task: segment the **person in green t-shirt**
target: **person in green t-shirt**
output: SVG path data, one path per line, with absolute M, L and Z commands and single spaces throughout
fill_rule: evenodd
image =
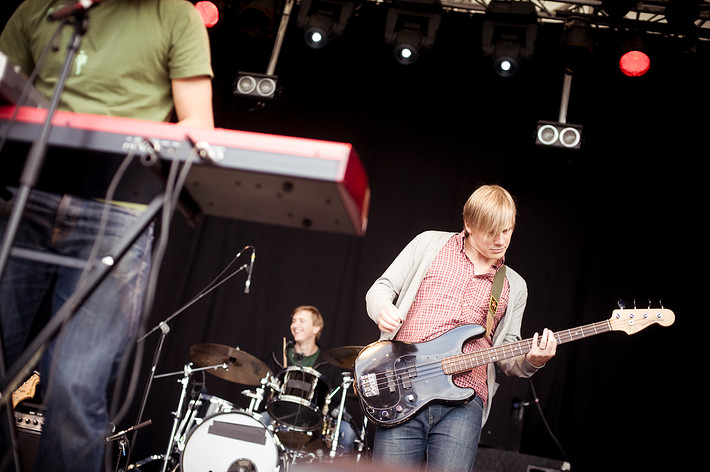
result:
M 105 0 L 88 4 L 86 11 L 70 15 L 68 22 L 48 20 L 51 13 L 75 1 L 71 0 L 23 0 L 0 34 L 0 51 L 28 77 L 38 67 L 35 87 L 48 101 L 55 93 L 58 76 L 78 22 L 88 25 L 73 62 L 59 102 L 59 111 L 157 121 L 174 121 L 181 126 L 213 128 L 211 59 L 207 31 L 193 5 L 185 0 Z M 45 408 L 44 421 L 33 470 L 38 471 L 96 472 L 102 469 L 105 441 L 112 433 L 107 391 L 116 376 L 126 352 L 131 348 L 143 319 L 144 296 L 150 280 L 152 229 L 150 225 L 46 347 L 39 365 L 41 396 Z M 13 245 L 54 255 L 82 259 L 109 254 L 132 230 L 141 215 L 141 209 L 86 197 L 81 189 L 61 194 L 31 189 Z M 46 307 L 39 320 L 54 316 L 81 283 L 81 269 L 11 257 L 3 270 L 0 285 L 0 314 L 4 366 L 13 367 L 31 337 L 35 316 Z M 0 235 L 4 233 L 18 190 L 10 186 L 0 199 Z M 13 460 L 13 447 L 8 446 L 9 431 L 0 431 L 0 469 Z M 87 187 L 94 178 L 78 179 L 79 170 L 65 165 L 70 177 Z M 106 160 L 103 155 L 92 160 L 98 169 Z M 123 403 L 110 407 L 113 414 L 123 411 Z M 2 429 L 10 425 L 3 415 Z M 116 398 L 118 402 L 132 399 Z

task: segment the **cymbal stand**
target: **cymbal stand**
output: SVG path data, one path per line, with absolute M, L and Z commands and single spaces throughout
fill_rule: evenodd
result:
M 240 393 L 250 398 L 250 403 L 246 411 L 253 416 L 260 406 L 260 405 L 264 398 L 265 387 L 267 383 L 270 383 L 270 375 L 268 372 L 260 381 L 260 386 L 256 388 L 253 392 L 250 390 L 244 390 Z
M 339 440 L 341 425 L 343 417 L 346 397 L 347 392 L 353 381 L 353 379 L 349 372 L 342 372 L 343 381 L 339 387 L 342 390 L 336 425 L 333 436 L 330 453 L 330 457 L 333 458 L 336 456 L 337 448 Z M 333 394 L 337 393 L 337 389 Z
M 357 451 L 358 451 L 357 455 L 356 462 L 359 462 L 362 457 L 363 449 L 367 448 L 366 447 L 366 436 L 367 432 L 366 430 L 368 422 L 368 418 L 364 417 L 363 421 L 363 425 L 360 432 L 359 441 L 357 441 Z
M 209 369 L 222 368 L 227 368 L 227 365 L 223 363 L 218 365 L 199 368 L 193 368 L 192 362 L 185 364 L 182 378 L 178 381 L 182 386 L 177 409 L 173 413 L 173 424 L 169 440 L 168 447 L 164 456 L 162 472 L 166 472 L 169 461 L 175 444 L 178 428 L 181 421 L 183 408 L 187 394 L 187 387 L 193 372 L 196 372 Z M 155 376 L 155 378 L 159 378 L 174 375 L 177 373 L 168 373 Z

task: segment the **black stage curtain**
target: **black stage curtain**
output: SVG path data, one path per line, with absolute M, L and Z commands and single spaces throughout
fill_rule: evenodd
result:
M 691 434 L 682 426 L 694 410 L 681 365 L 694 357 L 682 356 L 681 334 L 692 317 L 688 300 L 699 246 L 702 220 L 698 164 L 708 155 L 702 133 L 707 129 L 707 55 L 688 56 L 666 49 L 647 76 L 633 81 L 619 75 L 611 55 L 598 58 L 587 74 L 573 77 L 567 122 L 584 124 L 585 143 L 579 152 L 560 152 L 533 146 L 536 120 L 558 120 L 563 74 L 559 61 L 559 29 L 542 27 L 535 60 L 506 82 L 494 76 L 481 56 L 477 25 L 454 15 L 447 16 L 434 49 L 408 69 L 395 64 L 381 38 L 381 18 L 356 17 L 348 36 L 322 51 L 307 50 L 296 27 L 289 30 L 276 71 L 284 87 L 281 102 L 261 108 L 232 98 L 231 85 L 238 69 L 264 73 L 274 38 L 244 38 L 225 25 L 211 32 L 215 70 L 215 108 L 219 127 L 353 143 L 366 167 L 373 195 L 368 228 L 364 237 L 331 234 L 244 221 L 207 218 L 195 228 L 178 215 L 174 220 L 148 329 L 167 318 L 208 284 L 246 244 L 257 249 L 250 294 L 243 293 L 243 272 L 172 320 L 155 373 L 177 373 L 154 381 L 143 418 L 153 423 L 139 433 L 131 455 L 133 460 L 164 452 L 180 390 L 179 379 L 191 345 L 217 343 L 237 347 L 262 359 L 289 334 L 289 315 L 296 304 L 316 304 L 326 317 L 322 348 L 367 344 L 377 339 L 377 330 L 364 311 L 364 293 L 412 236 L 426 229 L 461 230 L 461 209 L 467 196 L 481 183 L 500 183 L 517 197 L 520 217 L 506 261 L 526 278 L 530 292 L 522 334 L 527 337 L 545 327 L 560 330 L 608 319 L 621 298 L 630 306 L 662 303 L 678 316 L 672 328 L 653 326 L 637 334 L 608 333 L 560 346 L 557 357 L 531 380 L 540 404 L 525 407 L 519 447 L 522 453 L 571 461 L 573 471 L 671 470 L 687 455 Z M 205 374 L 208 392 L 245 408 L 249 402 L 242 386 Z M 159 335 L 155 333 L 146 339 L 140 367 L 141 383 L 147 378 Z M 514 413 L 511 403 L 501 400 L 487 428 L 503 428 Z M 132 425 L 141 399 L 142 384 L 120 428 Z M 515 384 L 524 402 L 533 400 L 530 384 Z M 564 450 L 565 457 L 547 430 L 545 422 Z

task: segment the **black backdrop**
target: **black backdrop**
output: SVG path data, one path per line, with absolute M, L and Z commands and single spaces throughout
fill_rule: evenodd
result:
M 500 183 L 519 200 L 519 222 L 506 261 L 527 279 L 530 293 L 522 335 L 528 336 L 544 327 L 559 330 L 607 319 L 621 298 L 629 305 L 664 302 L 679 318 L 670 329 L 654 326 L 630 337 L 622 333 L 609 333 L 560 347 L 557 357 L 532 379 L 541 409 L 526 407 L 518 449 L 527 454 L 569 460 L 574 470 L 677 470 L 696 451 L 687 421 L 705 419 L 701 393 L 683 372 L 691 350 L 681 345 L 681 332 L 688 333 L 691 308 L 687 296 L 698 276 L 690 268 L 702 239 L 701 163 L 706 159 L 708 52 L 686 55 L 670 47 L 657 48 L 651 72 L 633 81 L 618 74 L 608 43 L 587 73 L 573 77 L 567 122 L 584 124 L 585 143 L 581 151 L 570 154 L 533 146 L 536 121 L 558 119 L 563 77 L 558 58 L 559 26 L 542 27 L 534 59 L 515 77 L 504 81 L 494 76 L 481 56 L 478 19 L 446 15 L 434 48 L 410 68 L 397 65 L 382 40 L 383 10 L 375 8 L 354 18 L 342 40 L 321 51 L 308 50 L 293 27 L 288 32 L 276 70 L 284 90 L 280 103 L 257 109 L 230 96 L 236 71 L 265 72 L 274 40 L 240 36 L 228 20 L 212 31 L 216 119 L 219 127 L 349 142 L 356 148 L 369 175 L 372 197 L 367 234 L 362 237 L 330 234 L 243 221 L 208 218 L 195 228 L 176 215 L 148 328 L 167 318 L 215 277 L 244 245 L 254 245 L 257 254 L 250 294 L 243 294 L 243 273 L 173 319 L 156 369 L 157 373 L 181 372 L 191 345 L 208 342 L 236 346 L 261 359 L 288 334 L 290 309 L 299 304 L 316 304 L 327 318 L 322 347 L 364 345 L 376 339 L 377 331 L 364 310 L 364 294 L 371 283 L 412 236 L 425 229 L 459 230 L 461 206 L 479 183 Z M 143 417 L 153 424 L 139 433 L 131 456 L 135 460 L 164 451 L 180 389 L 176 375 L 154 381 Z M 241 386 L 207 375 L 208 392 L 243 406 L 249 404 Z M 159 335 L 153 334 L 145 341 L 139 369 L 142 382 L 146 380 Z M 487 428 L 505 430 L 512 406 L 501 400 Z M 119 428 L 134 424 L 143 382 L 131 407 Z M 532 399 L 528 383 L 512 384 L 525 401 Z M 545 426 L 545 420 L 564 450 L 565 458 Z

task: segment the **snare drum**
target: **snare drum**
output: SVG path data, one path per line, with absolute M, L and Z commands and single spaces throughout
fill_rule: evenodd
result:
M 289 366 L 278 375 L 275 390 L 271 395 L 267 403 L 268 412 L 275 421 L 281 424 L 286 425 L 296 431 L 313 431 L 318 429 L 322 423 L 323 417 L 323 407 L 331 390 L 322 374 L 311 368 L 300 366 Z
M 207 418 L 189 434 L 186 445 L 181 456 L 181 471 L 186 472 L 223 471 L 244 471 L 265 472 L 280 471 L 286 463 L 283 449 L 278 441 L 262 422 L 254 416 L 245 412 L 237 411 L 228 413 L 221 413 Z

